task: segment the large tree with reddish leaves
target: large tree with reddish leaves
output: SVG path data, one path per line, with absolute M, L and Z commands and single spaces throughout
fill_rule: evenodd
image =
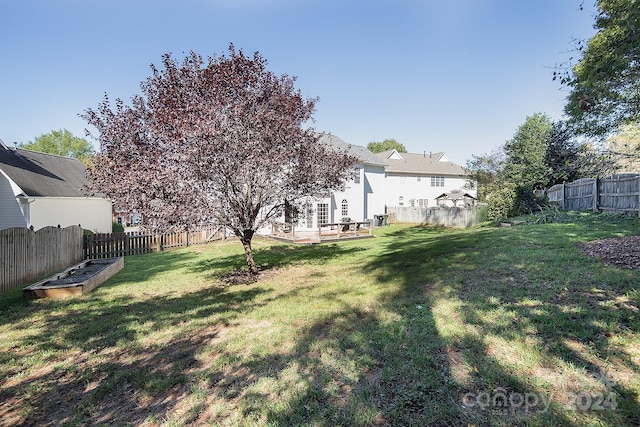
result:
M 106 193 L 118 206 L 141 212 L 148 227 L 160 228 L 187 228 L 205 224 L 219 224 L 231 230 L 243 244 L 250 273 L 258 273 L 251 246 L 252 238 L 258 229 L 281 215 L 284 205 L 293 206 L 311 196 L 323 196 L 343 186 L 355 160 L 345 152 L 318 143 L 318 137 L 312 128 L 304 128 L 313 115 L 316 99 L 304 98 L 294 86 L 295 78 L 286 75 L 278 76 L 266 69 L 266 60 L 257 52 L 251 58 L 231 45 L 228 54 L 205 59 L 192 51 L 183 61 L 176 61 L 168 54 L 162 57 L 162 69 L 151 65 L 152 75 L 141 83 L 142 94 L 134 96 L 128 106 L 118 98 L 113 106 L 107 95 L 96 109 L 89 109 L 81 116 L 97 129 L 100 148 L 90 172 L 93 192 Z

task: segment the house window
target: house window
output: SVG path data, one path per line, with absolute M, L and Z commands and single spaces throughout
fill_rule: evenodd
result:
M 398 204 L 399 206 L 403 206 L 404 204 L 404 198 L 405 197 L 401 196 L 399 198 Z
M 317 206 L 317 221 L 318 225 L 325 224 L 329 223 L 328 222 L 329 206 L 327 203 L 318 203 Z
M 418 199 L 418 206 L 421 207 L 427 207 L 428 205 L 428 199 Z
M 345 217 L 348 216 L 348 201 L 345 199 L 343 199 L 341 203 L 341 216 Z
M 416 178 L 417 182 L 421 182 L 421 176 L 417 176 Z
M 442 176 L 432 176 L 431 179 L 431 186 L 434 187 L 444 187 L 444 177 Z
M 414 199 L 410 199 L 409 201 L 410 203 L 410 207 L 415 207 L 415 201 Z
M 354 182 L 355 184 L 359 184 L 360 182 L 360 168 L 357 168 L 357 166 L 354 170 Z

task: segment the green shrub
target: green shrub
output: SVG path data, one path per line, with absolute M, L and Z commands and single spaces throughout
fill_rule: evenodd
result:
M 531 188 L 509 184 L 505 184 L 498 188 L 491 193 L 488 198 L 488 208 L 487 219 L 491 221 L 500 221 L 508 218 L 522 215 L 526 215 L 541 211 L 545 207 L 549 205 L 545 196 L 541 196 L 535 195 Z
M 487 221 L 500 221 L 512 216 L 513 208 L 516 196 L 515 188 L 510 185 L 505 185 L 498 188 L 488 195 Z
M 122 224 L 117 222 L 113 222 L 112 225 L 112 232 L 115 233 L 120 232 L 124 232 L 124 228 Z

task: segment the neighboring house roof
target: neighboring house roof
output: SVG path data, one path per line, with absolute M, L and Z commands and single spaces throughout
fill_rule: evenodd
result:
M 348 154 L 358 158 L 359 161 L 365 164 L 384 167 L 389 164 L 364 147 L 350 144 L 349 144 L 337 136 L 329 134 L 319 134 L 319 142 L 341 149 L 347 149 Z
M 7 176 L 21 191 L 22 195 L 32 197 L 83 197 L 87 195 L 83 187 L 89 183 L 85 175 L 85 166 L 77 159 L 36 152 L 19 148 L 13 149 L 0 144 L 0 172 Z
M 391 173 L 411 174 L 420 175 L 444 175 L 463 176 L 468 174 L 463 167 L 449 161 L 448 157 L 442 152 L 425 154 L 404 153 L 400 153 L 395 150 L 383 151 L 375 155 L 388 163 L 388 167 L 386 168 L 386 172 Z
M 476 200 L 476 198 L 468 193 L 464 192 L 460 190 L 452 190 L 454 191 L 444 193 L 439 196 L 435 198 L 436 200 L 440 199 L 447 200 L 451 200 L 455 201 L 459 200 L 470 199 Z

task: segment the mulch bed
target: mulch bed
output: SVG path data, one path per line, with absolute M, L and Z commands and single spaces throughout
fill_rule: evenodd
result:
M 600 258 L 607 262 L 622 268 L 626 268 L 636 270 L 640 270 L 640 236 L 629 236 L 618 238 L 610 238 L 579 244 L 579 248 L 588 255 Z

